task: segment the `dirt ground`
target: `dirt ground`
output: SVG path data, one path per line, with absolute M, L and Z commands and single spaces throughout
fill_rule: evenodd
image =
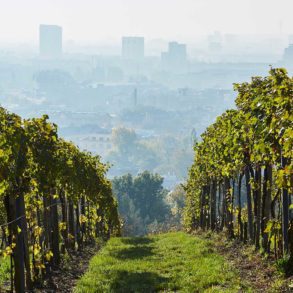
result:
M 67 258 L 67 260 L 63 262 L 60 269 L 52 271 L 49 278 L 45 281 L 41 288 L 34 290 L 33 292 L 60 293 L 73 292 L 73 288 L 75 287 L 76 283 L 81 276 L 85 273 L 88 267 L 90 259 L 101 249 L 101 245 L 91 245 L 86 247 L 81 251 L 77 251 L 71 254 L 71 256 Z
M 238 270 L 241 279 L 248 285 L 253 288 L 253 292 L 293 292 L 293 276 L 285 278 L 285 277 L 282 273 L 278 271 L 273 257 L 265 257 L 255 250 L 253 246 L 244 244 L 238 241 L 228 241 L 226 236 L 223 232 L 219 234 L 202 234 L 206 237 L 212 237 L 214 240 L 216 250 L 228 260 L 230 264 Z

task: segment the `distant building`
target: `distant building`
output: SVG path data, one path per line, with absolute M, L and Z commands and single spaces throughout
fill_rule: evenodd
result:
M 61 56 L 62 52 L 62 27 L 55 25 L 45 25 L 41 24 L 39 28 L 39 51 L 41 56 L 44 57 L 52 58 Z
M 94 154 L 98 154 L 103 157 L 104 157 L 108 154 L 112 147 L 112 142 L 111 131 L 102 131 L 99 133 L 73 135 L 65 137 L 67 138 L 67 139 L 76 143 L 81 150 L 86 150 L 91 152 Z
M 170 42 L 168 46 L 168 51 L 161 54 L 161 59 L 164 67 L 170 68 L 171 67 L 176 68 L 181 67 L 186 64 L 187 58 L 186 44 L 181 44 L 177 42 Z
M 287 63 L 293 64 L 293 44 L 291 44 L 285 49 L 283 57 L 283 61 Z
M 145 47 L 144 42 L 144 38 L 142 37 L 123 37 L 122 40 L 122 55 L 123 59 L 138 61 L 143 60 L 144 56 Z
M 180 44 L 176 42 L 170 42 L 169 45 L 168 54 L 170 59 L 177 61 L 186 61 L 187 56 L 186 49 L 186 45 L 184 44 Z
M 208 43 L 209 49 L 212 53 L 213 52 L 217 53 L 222 50 L 222 37 L 221 33 L 216 31 L 211 35 L 208 36 Z

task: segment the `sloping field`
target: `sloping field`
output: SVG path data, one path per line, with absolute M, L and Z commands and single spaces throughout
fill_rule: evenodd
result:
M 243 288 L 237 271 L 230 266 L 224 259 L 224 258 L 215 252 L 210 240 L 195 237 L 181 232 L 170 233 L 147 237 L 135 238 L 112 238 L 102 250 L 91 260 L 89 271 L 81 278 L 74 292 L 186 292 L 239 292 L 241 289 L 246 292 L 250 292 L 249 288 Z

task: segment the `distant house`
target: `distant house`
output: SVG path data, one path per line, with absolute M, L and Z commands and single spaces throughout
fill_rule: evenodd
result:
M 112 147 L 111 137 L 111 133 L 97 133 L 89 135 L 81 136 L 79 141 L 78 144 L 81 149 L 84 149 L 100 155 L 104 157 L 107 153 Z
M 71 135 L 66 137 L 66 139 L 70 140 L 77 144 L 80 149 L 92 152 L 93 154 L 97 154 L 103 157 L 105 157 L 109 151 L 112 147 L 111 133 L 111 129 L 104 129 L 100 128 L 102 129 L 97 129 L 95 132 L 83 134 L 80 133 L 72 134 Z

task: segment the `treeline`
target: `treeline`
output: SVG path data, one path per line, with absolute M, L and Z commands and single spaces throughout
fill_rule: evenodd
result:
M 142 172 L 142 170 L 148 170 L 154 173 L 165 174 L 171 173 L 181 180 L 186 177 L 188 168 L 192 163 L 193 153 L 191 147 L 193 143 L 192 139 L 188 136 L 166 134 L 153 137 L 141 137 L 132 129 L 122 127 L 118 127 L 112 131 L 112 147 L 107 156 L 106 159 L 114 164 L 116 170 L 120 170 L 120 173 L 128 173 L 137 174 Z
M 171 216 L 170 206 L 167 204 L 166 199 L 168 192 L 167 190 L 163 188 L 163 179 L 160 175 L 151 173 L 149 171 L 145 171 L 134 177 L 130 174 L 127 174 L 120 177 L 115 177 L 112 182 L 113 191 L 118 201 L 118 207 L 122 222 L 122 232 L 123 236 L 141 236 L 146 234 L 168 230 Z
M 242 241 L 254 243 L 256 248 L 268 253 L 273 253 L 277 259 L 283 257 L 293 264 L 293 223 L 292 188 L 293 184 L 292 167 L 293 143 L 293 115 L 292 111 L 293 95 L 293 79 L 289 77 L 285 69 L 271 69 L 268 77 L 253 77 L 250 83 L 235 84 L 235 90 L 239 92 L 236 101 L 237 109 L 227 111 L 218 118 L 215 123 L 209 126 L 203 134 L 201 142 L 196 144 L 194 162 L 189 172 L 189 178 L 186 186 L 187 196 L 185 214 L 185 224 L 188 229 L 197 229 L 226 230 L 231 238 L 236 237 Z
M 112 234 L 116 235 L 120 233 L 120 224 L 118 216 L 116 201 L 112 195 L 111 184 L 105 175 L 108 167 L 101 163 L 99 156 L 94 156 L 90 153 L 81 151 L 71 143 L 59 138 L 57 132 L 57 126 L 48 121 L 48 116 L 26 120 L 22 120 L 19 116 L 11 113 L 0 107 L 0 236 L 0 261 L 11 256 L 11 278 L 15 281 L 11 283 L 11 289 L 20 292 L 31 289 L 37 283 L 49 275 L 52 268 L 59 266 L 63 255 L 70 254 L 77 249 L 81 249 L 97 237 L 107 238 Z

